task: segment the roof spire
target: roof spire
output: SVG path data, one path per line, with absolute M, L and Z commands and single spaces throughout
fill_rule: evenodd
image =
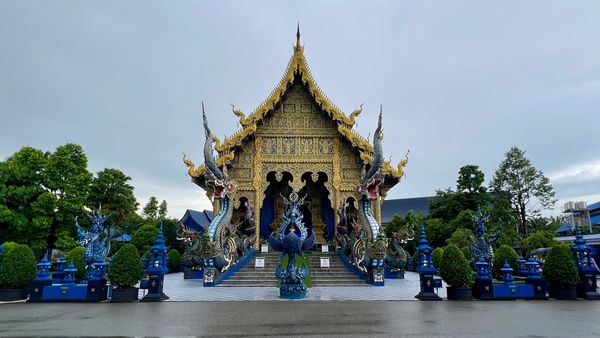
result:
M 297 39 L 296 44 L 296 48 L 299 48 L 300 46 L 300 33 L 299 22 L 298 20 L 297 29 L 297 33 L 296 35 Z

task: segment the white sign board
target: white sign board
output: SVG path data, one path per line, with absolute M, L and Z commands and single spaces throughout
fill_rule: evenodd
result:
M 263 244 L 261 247 L 261 253 L 268 253 L 268 244 Z
M 263 257 L 256 257 L 255 260 L 255 268 L 264 268 L 265 266 L 265 258 Z
M 329 253 L 329 245 L 323 245 L 322 248 L 322 253 Z
M 330 268 L 330 264 L 329 257 L 320 257 L 320 265 L 321 269 L 328 269 Z

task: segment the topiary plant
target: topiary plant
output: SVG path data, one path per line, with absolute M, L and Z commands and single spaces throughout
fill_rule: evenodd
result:
M 546 258 L 543 269 L 543 277 L 549 282 L 553 288 L 559 288 L 572 287 L 577 285 L 579 281 L 578 271 L 573 260 L 571 250 L 567 244 L 553 246 Z
M 516 271 L 517 267 L 517 261 L 519 256 L 514 249 L 507 245 L 501 245 L 495 253 L 494 257 L 492 261 L 494 277 L 499 278 L 503 275 L 502 274 L 501 270 L 505 261 L 507 261 L 512 268 Z
M 465 246 L 466 247 L 462 247 L 461 251 L 468 262 L 471 262 L 473 259 L 472 255 L 469 249 L 469 247 Z
M 169 261 L 169 270 L 172 272 L 178 272 L 180 268 L 181 261 L 181 257 L 180 253 L 176 250 L 175 249 L 171 249 L 168 253 Z
M 432 251 L 432 262 L 435 268 L 439 270 L 439 268 L 441 260 L 442 254 L 443 256 L 444 249 L 440 247 L 436 248 Z
M 35 277 L 37 269 L 37 263 L 34 255 L 31 249 L 27 245 L 21 244 L 14 245 L 10 245 L 8 250 L 6 250 L 2 257 L 2 263 L 0 266 L 0 286 L 4 288 L 17 289 L 26 287 Z
M 69 251 L 65 256 L 65 259 L 68 265 L 72 261 L 77 271 L 75 277 L 78 279 L 83 279 L 86 275 L 86 263 L 84 259 L 84 254 L 85 248 L 81 246 L 78 246 Z
M 469 287 L 472 283 L 472 279 L 473 273 L 471 267 L 459 248 L 452 244 L 444 248 L 444 249 L 440 264 L 440 275 L 447 284 L 455 288 L 464 288 Z
M 113 258 L 108 273 L 108 277 L 112 285 L 121 288 L 132 288 L 138 283 L 143 274 L 143 270 L 141 264 L 140 257 L 136 248 L 133 244 L 127 244 L 120 248 Z

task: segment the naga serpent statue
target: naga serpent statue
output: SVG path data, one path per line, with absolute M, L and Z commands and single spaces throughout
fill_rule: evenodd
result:
M 224 163 L 222 171 L 216 164 L 212 148 L 214 135 L 209 128 L 203 105 L 203 122 L 205 131 L 204 160 L 206 170 L 205 175 L 206 186 L 212 188 L 213 192 L 213 199 L 221 201 L 221 210 L 214 218 L 203 235 L 200 239 L 199 248 L 199 255 L 203 260 L 203 264 L 205 268 L 204 275 L 204 281 L 205 285 L 213 285 L 219 276 L 237 263 L 237 243 L 235 237 L 235 232 L 230 226 L 232 218 L 234 205 L 228 194 L 235 191 L 236 185 L 229 177 L 227 173 L 227 167 Z
M 277 267 L 276 276 L 281 282 L 280 289 L 280 298 L 296 299 L 305 297 L 307 289 L 303 279 L 307 276 L 307 271 L 306 267 L 296 267 L 296 255 L 300 255 L 304 258 L 303 252 L 313 246 L 315 241 L 315 234 L 311 230 L 306 228 L 303 221 L 303 216 L 300 210 L 306 196 L 300 198 L 297 192 L 292 191 L 288 198 L 281 196 L 286 206 L 282 223 L 277 232 L 272 232 L 268 240 L 273 250 L 281 252 L 281 257 L 287 255 L 288 259 L 288 263 L 285 269 L 280 265 Z
M 78 222 L 78 217 L 75 218 L 75 225 L 77 230 L 77 234 L 79 239 L 77 243 L 84 248 L 84 260 L 86 264 L 87 274 L 89 278 L 93 272 L 93 269 L 96 262 L 103 262 L 110 251 L 110 238 L 108 229 L 103 226 L 107 218 L 102 212 L 101 206 L 96 212 L 92 211 L 89 215 L 92 222 L 91 228 L 89 231 L 82 228 Z
M 353 230 L 347 235 L 347 224 L 341 224 L 347 222 L 345 217 L 340 217 L 337 241 L 342 247 L 342 252 L 356 269 L 366 275 L 369 282 L 375 285 L 384 285 L 383 265 L 387 250 L 387 241 L 385 237 L 380 231 L 380 226 L 373 215 L 372 202 L 379 198 L 379 187 L 384 181 L 385 175 L 382 170 L 383 163 L 382 142 L 383 137 L 382 124 L 382 114 L 380 110 L 377 128 L 373 136 L 374 157 L 368 172 L 364 166 L 357 191 L 360 197 L 358 212 L 359 219 L 357 223 L 353 224 Z M 341 206 L 337 213 L 346 213 Z
M 414 239 L 415 233 L 414 229 L 412 225 L 407 225 L 404 229 L 399 229 L 395 232 L 392 233 L 392 239 L 387 248 L 387 254 L 384 260 L 385 265 L 388 267 L 391 273 L 396 273 L 399 278 L 404 278 L 404 270 L 408 258 L 409 258 L 402 246 L 409 241 Z

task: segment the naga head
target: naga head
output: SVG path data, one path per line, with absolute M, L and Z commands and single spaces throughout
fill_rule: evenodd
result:
M 202 102 L 203 117 L 203 121 L 205 132 L 204 157 L 206 170 L 205 175 L 205 181 L 207 185 L 212 187 L 214 191 L 214 198 L 219 199 L 224 198 L 227 194 L 235 189 L 235 183 L 229 179 L 227 172 L 226 164 L 223 164 L 223 170 L 220 169 L 216 163 L 213 153 L 213 143 L 214 135 L 211 131 L 208 125 L 208 120 L 205 112 L 203 103 Z
M 371 200 L 377 199 L 379 195 L 379 187 L 384 181 L 385 176 L 382 170 L 384 160 L 382 148 L 383 133 L 382 124 L 382 111 L 380 111 L 377 128 L 373 136 L 373 147 L 374 151 L 373 156 L 373 160 L 368 171 L 363 166 L 363 170 L 361 174 L 361 183 L 357 191 Z

